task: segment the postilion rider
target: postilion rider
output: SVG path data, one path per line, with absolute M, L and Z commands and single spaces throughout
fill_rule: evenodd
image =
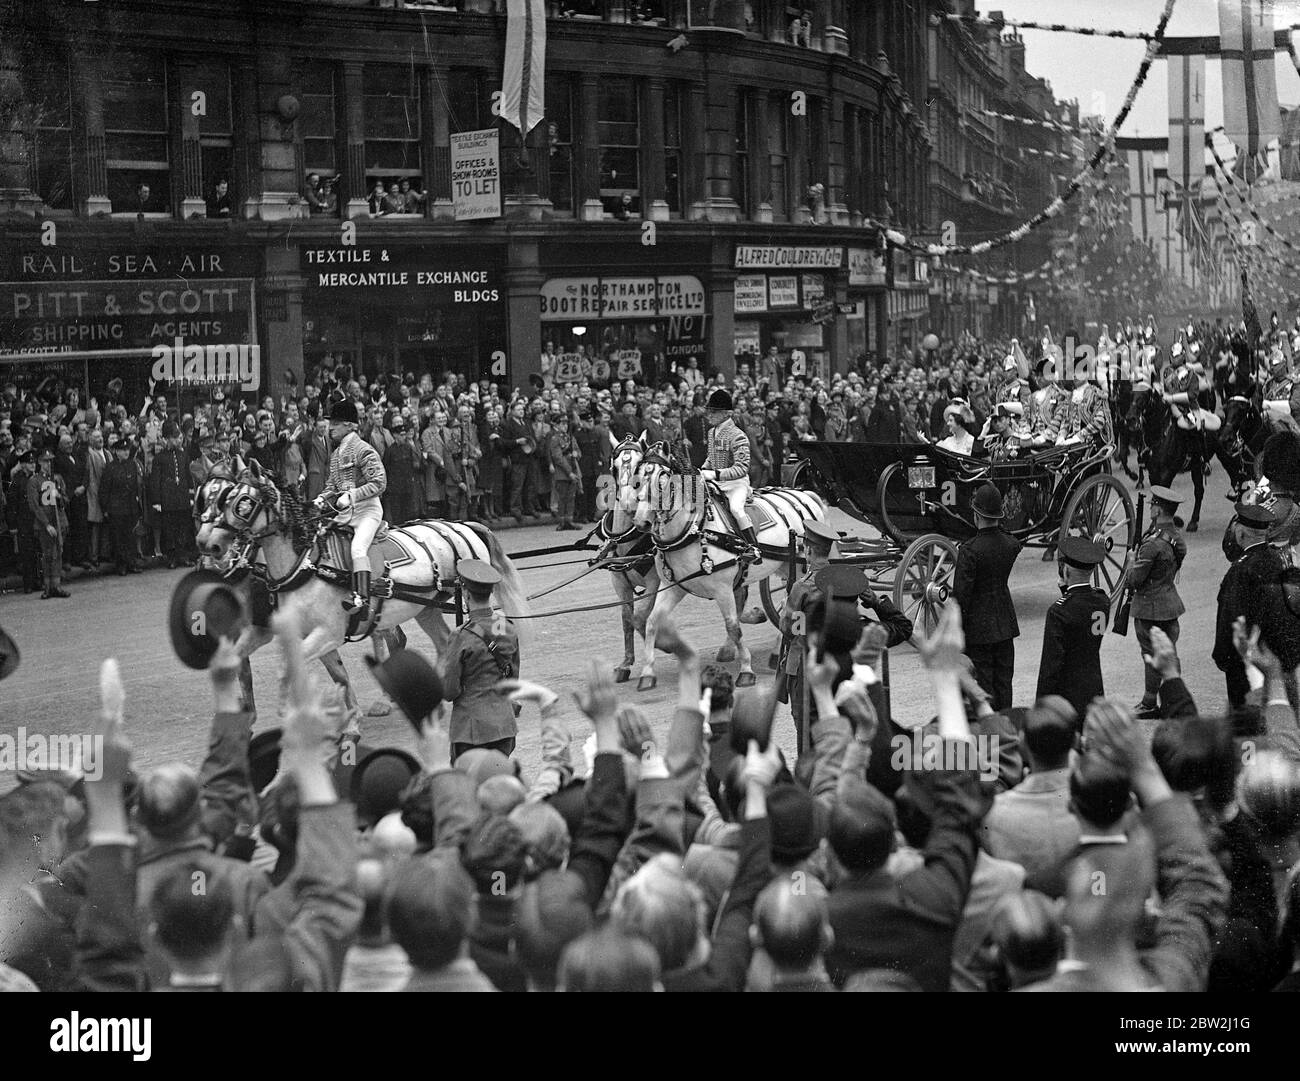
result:
M 358 435 L 359 420 L 355 404 L 350 400 L 341 400 L 332 405 L 330 416 L 330 436 L 335 448 L 331 456 L 327 485 L 314 502 L 319 509 L 332 509 L 335 522 L 352 527 L 351 552 L 353 595 L 343 602 L 344 610 L 357 617 L 358 624 L 363 625 L 369 621 L 370 572 L 369 549 L 382 521 L 381 497 L 388 482 L 379 452 Z
M 750 547 L 739 555 L 744 562 L 753 563 L 761 560 L 756 533 L 745 507 L 751 496 L 749 476 L 750 462 L 749 437 L 732 420 L 733 402 L 731 395 L 723 389 L 716 389 L 706 402 L 706 418 L 709 428 L 707 435 L 707 455 L 701 470 L 703 479 L 715 481 L 726 497 L 738 530 Z

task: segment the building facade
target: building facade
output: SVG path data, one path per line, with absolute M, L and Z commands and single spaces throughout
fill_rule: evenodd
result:
M 53 375 L 94 393 L 114 377 L 143 393 L 157 345 L 259 346 L 263 394 L 325 361 L 367 372 L 453 371 L 517 386 L 540 367 L 541 353 L 595 357 L 629 373 L 664 371 L 689 359 L 724 372 L 774 346 L 828 372 L 918 340 L 929 311 L 916 308 L 916 261 L 885 258 L 881 223 L 911 234 L 925 227 L 930 147 L 924 116 L 926 28 L 924 6 L 899 2 L 574 2 L 549 6 L 544 117 L 524 140 L 497 116 L 507 24 L 496 3 L 381 5 L 360 2 L 199 5 L 178 0 L 51 0 L 23 11 L 22 38 L 8 37 L 3 66 L 27 97 L 0 156 L 0 377 L 31 382 Z M 495 131 L 500 154 L 474 193 L 500 186 L 500 216 L 471 220 L 460 214 L 456 135 Z

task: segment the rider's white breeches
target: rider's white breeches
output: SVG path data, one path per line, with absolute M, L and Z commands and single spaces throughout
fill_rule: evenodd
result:
M 351 555 L 354 572 L 370 570 L 369 549 L 382 521 L 382 510 L 378 500 L 374 500 L 374 506 L 370 505 L 371 501 L 365 501 L 353 508 L 349 508 L 351 512 L 347 522 L 353 529 L 351 544 Z
M 718 482 L 720 488 L 726 495 L 730 509 L 740 528 L 752 528 L 752 523 L 745 508 L 751 491 L 750 483 L 746 476 L 735 480 Z

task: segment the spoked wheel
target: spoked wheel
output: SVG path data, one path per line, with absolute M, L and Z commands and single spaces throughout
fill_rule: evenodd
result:
M 1123 483 L 1111 474 L 1096 474 L 1082 482 L 1066 502 L 1061 522 L 1061 536 L 1074 535 L 1085 536 L 1103 546 L 1106 553 L 1105 560 L 1094 570 L 1093 585 L 1108 593 L 1112 606 L 1122 592 L 1137 539 L 1136 515 L 1132 497 Z
M 790 571 L 787 564 L 778 571 L 761 580 L 758 585 L 762 607 L 770 623 L 776 628 L 780 628 L 782 613 L 788 596 L 790 585 Z
M 913 623 L 914 631 L 927 638 L 933 634 L 939 622 L 944 607 L 951 597 L 957 559 L 957 547 L 953 542 L 938 534 L 928 534 L 917 539 L 907 548 L 898 567 L 894 588 L 894 605 Z

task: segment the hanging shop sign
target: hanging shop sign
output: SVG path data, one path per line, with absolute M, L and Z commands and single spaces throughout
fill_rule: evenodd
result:
M 450 170 L 454 219 L 458 221 L 496 219 L 502 216 L 501 204 L 499 130 L 494 128 L 450 134 Z
M 739 269 L 783 269 L 814 268 L 837 269 L 843 265 L 844 248 L 838 247 L 757 246 L 749 245 L 737 245 L 735 267 Z
M 703 316 L 706 305 L 705 289 L 697 277 L 682 275 L 667 275 L 654 277 L 582 278 L 557 278 L 546 281 L 541 288 L 541 320 L 547 322 L 598 319 L 650 318 L 668 316 Z
M 826 298 L 826 283 L 825 276 L 817 274 L 801 274 L 800 279 L 804 308 L 813 309 L 820 305 Z
M 848 252 L 848 285 L 853 286 L 885 286 L 887 282 L 887 269 L 885 257 L 881 252 L 872 249 L 850 248 Z
M 761 275 L 737 275 L 734 286 L 734 312 L 739 313 L 759 313 L 766 312 L 768 308 L 767 277 Z

